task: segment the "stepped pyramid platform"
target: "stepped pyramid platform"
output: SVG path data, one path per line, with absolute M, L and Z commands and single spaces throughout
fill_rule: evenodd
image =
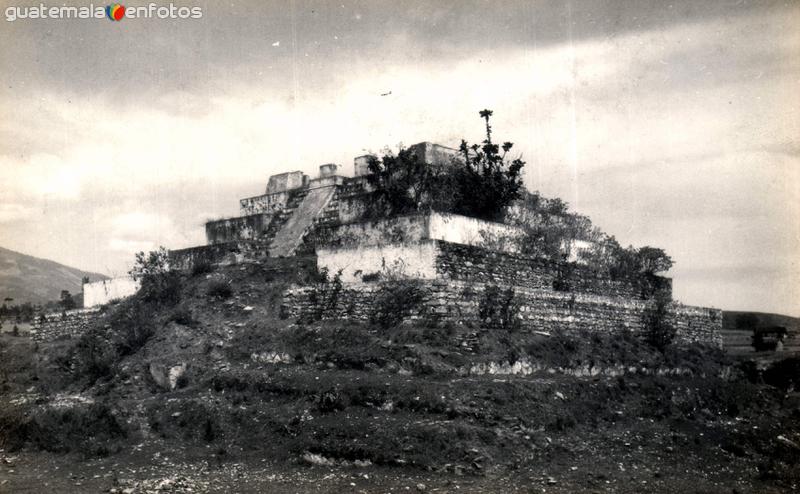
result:
M 579 251 L 593 247 L 592 243 L 576 239 L 563 240 L 567 259 L 556 261 L 523 255 L 518 249 L 524 232 L 516 227 L 453 214 L 431 213 L 364 220 L 370 206 L 369 155 L 355 158 L 352 177 L 342 176 L 339 165 L 323 164 L 316 179 L 297 171 L 271 176 L 263 195 L 241 199 L 239 217 L 211 221 L 206 224 L 207 245 L 169 252 L 172 268 L 188 270 L 201 263 L 222 265 L 245 262 L 263 262 L 271 258 L 313 257 L 319 272 L 336 278 L 341 285 L 338 300 L 325 301 L 327 313 L 320 316 L 320 286 L 295 286 L 285 291 L 282 310 L 285 317 L 304 318 L 310 313 L 323 317 L 370 320 L 385 297 L 385 288 L 400 280 L 412 280 L 418 290 L 419 306 L 403 315 L 407 320 L 424 320 L 426 324 L 465 324 L 471 327 L 489 327 L 496 322 L 486 315 L 486 308 L 500 303 L 500 293 L 513 300 L 514 320 L 520 327 L 531 331 L 580 333 L 629 331 L 636 334 L 645 332 L 654 307 L 655 294 L 670 302 L 672 294 L 672 280 L 650 274 L 615 280 L 583 263 Z M 722 312 L 716 309 L 693 307 L 671 302 L 665 309 L 680 341 L 721 346 Z M 431 166 L 447 166 L 457 159 L 456 150 L 424 141 L 409 148 Z

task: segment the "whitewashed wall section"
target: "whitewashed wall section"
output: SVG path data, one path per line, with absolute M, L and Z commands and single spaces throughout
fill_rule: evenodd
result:
M 139 282 L 130 277 L 119 277 L 106 280 L 83 284 L 84 309 L 105 304 L 113 300 L 122 299 L 130 296 L 136 293 L 139 288 Z

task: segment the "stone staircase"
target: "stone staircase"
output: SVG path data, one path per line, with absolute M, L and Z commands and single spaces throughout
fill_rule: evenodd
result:
M 337 191 L 335 186 L 329 186 L 315 189 L 309 189 L 298 192 L 297 196 L 292 197 L 284 210 L 275 217 L 265 233 L 265 237 L 269 242 L 268 253 L 270 257 L 285 257 L 292 256 L 302 244 L 305 236 L 316 223 L 324 212 Z
M 284 208 L 278 212 L 274 214 L 267 228 L 262 235 L 261 240 L 270 247 L 276 235 L 285 224 L 305 198 L 308 193 L 308 189 L 299 189 L 292 192 Z

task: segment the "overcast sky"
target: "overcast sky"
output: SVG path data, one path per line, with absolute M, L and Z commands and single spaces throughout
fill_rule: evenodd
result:
M 269 175 L 297 168 L 313 175 L 321 163 L 338 162 L 351 174 L 354 155 L 426 140 L 452 145 L 483 138 L 478 110 L 493 108 L 495 137 L 513 142 L 526 161 L 526 186 L 561 198 L 625 244 L 661 246 L 674 257 L 674 295 L 685 303 L 730 309 L 772 311 L 800 317 L 800 2 L 663 0 L 511 2 L 173 2 L 203 8 L 201 20 L 6 20 L 6 7 L 23 4 L 0 0 L 4 12 L 0 25 L 0 246 L 112 276 L 126 273 L 134 252 L 158 247 L 180 248 L 204 243 L 203 223 L 208 219 L 237 214 L 239 198 L 262 194 Z

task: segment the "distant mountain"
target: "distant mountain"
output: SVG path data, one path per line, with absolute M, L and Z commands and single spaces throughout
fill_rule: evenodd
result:
M 767 329 L 779 327 L 786 328 L 787 332 L 781 339 L 781 349 L 778 353 L 767 348 L 762 348 L 758 355 L 772 357 L 800 355 L 800 318 L 777 314 L 741 311 L 723 311 L 723 328 L 722 333 L 724 349 L 730 354 L 749 357 L 755 355 L 754 336 L 754 330 L 761 328 Z M 773 332 L 772 336 L 766 336 L 767 340 L 776 338 L 777 334 Z
M 13 304 L 28 302 L 38 304 L 59 299 L 62 290 L 68 290 L 73 295 L 82 291 L 82 278 L 87 275 L 93 282 L 109 278 L 97 273 L 86 272 L 51 261 L 23 254 L 0 247 L 0 298 L 4 299 L 9 297 L 14 299 Z
M 769 313 L 738 311 L 723 311 L 723 328 L 727 330 L 749 330 L 755 328 L 778 326 L 786 327 L 791 332 L 800 332 L 800 318 L 777 314 Z

